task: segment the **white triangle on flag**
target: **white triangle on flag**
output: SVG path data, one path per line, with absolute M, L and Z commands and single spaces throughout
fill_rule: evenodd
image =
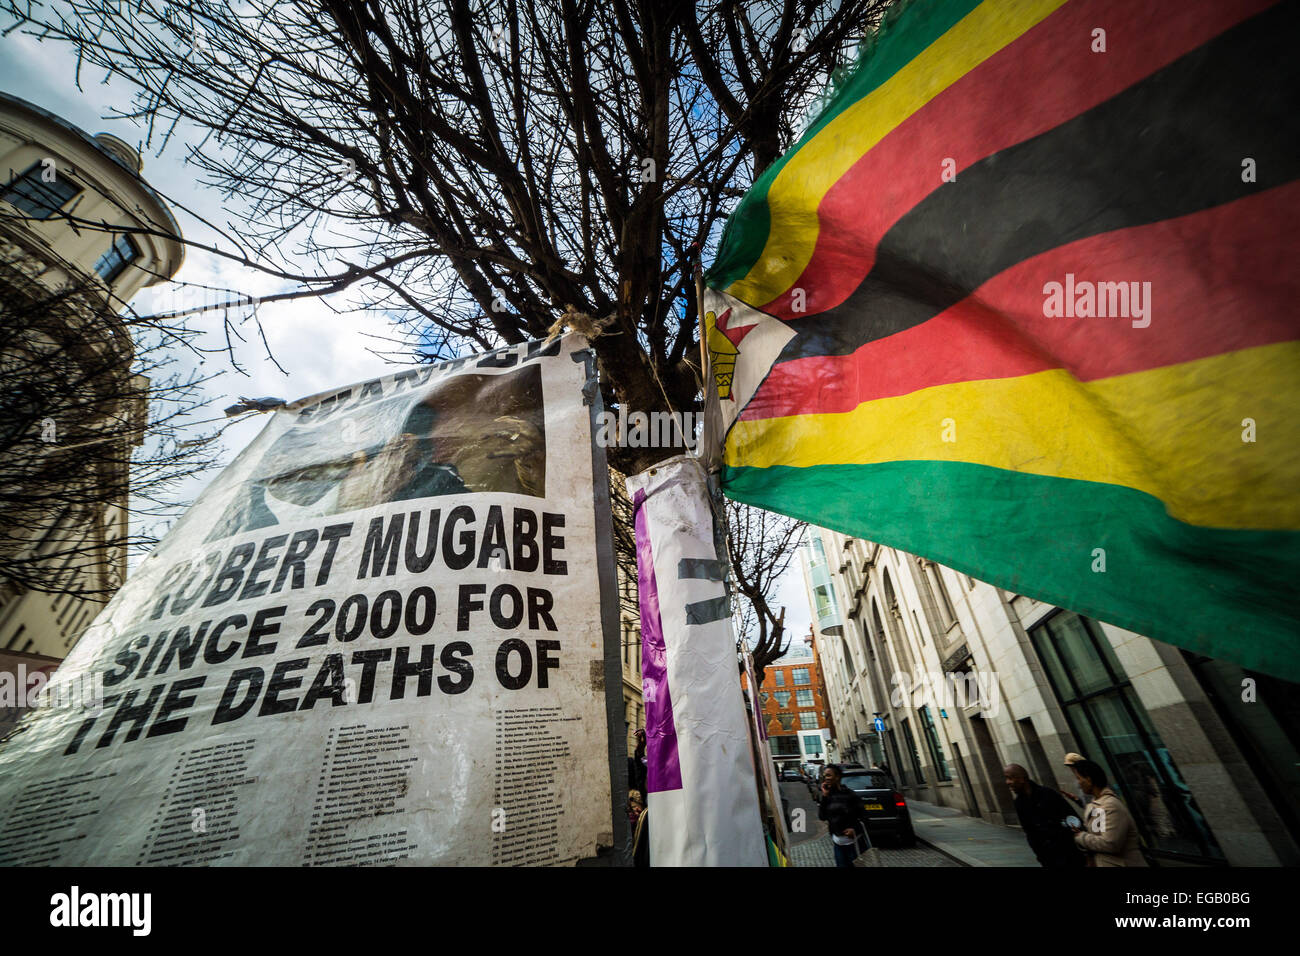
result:
M 706 288 L 704 293 L 706 336 L 713 379 L 722 416 L 724 435 L 744 409 L 795 332 L 785 323 L 723 292 Z

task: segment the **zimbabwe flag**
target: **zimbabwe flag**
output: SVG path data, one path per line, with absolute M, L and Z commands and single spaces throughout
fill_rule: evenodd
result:
M 796 145 L 761 176 L 730 219 L 708 282 L 706 332 L 726 431 L 723 484 L 730 497 L 930 558 L 984 580 L 1195 651 L 1300 681 L 1300 159 L 1299 8 L 1260 0 L 913 0 L 891 17 Z

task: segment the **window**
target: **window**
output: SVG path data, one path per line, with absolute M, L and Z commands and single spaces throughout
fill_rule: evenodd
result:
M 792 670 L 793 683 L 796 685 L 806 685 L 811 683 L 809 667 L 797 667 Z
M 781 730 L 787 732 L 794 731 L 794 714 L 783 713 L 777 716 Z
M 809 756 L 820 756 L 822 753 L 822 738 L 820 734 L 814 735 L 803 735 L 804 753 Z
M 761 701 L 765 704 L 770 700 L 771 695 L 767 692 L 760 692 Z
M 800 756 L 800 750 L 798 740 L 795 736 L 773 736 L 768 739 L 772 749 L 773 756 Z
M 933 606 L 945 629 L 956 620 L 938 564 L 918 558 L 921 575 L 921 579 L 924 585 L 929 604 Z
M 887 635 L 893 642 L 893 647 L 898 658 L 898 664 L 900 669 L 910 673 L 916 670 L 911 661 L 911 650 L 904 636 L 900 638 L 899 631 L 903 630 L 901 611 L 888 571 L 883 571 L 882 577 L 887 618 L 892 618 L 896 622 L 889 625 Z
M 12 649 L 18 642 L 21 639 L 26 628 L 26 624 L 20 624 L 8 642 L 5 646 L 6 650 Z
M 1221 862 L 1224 856 L 1163 741 L 1157 733 L 1099 625 L 1089 619 L 1068 611 L 1058 611 L 1028 632 L 1083 755 L 1104 767 L 1114 788 L 1129 809 L 1150 852 L 1172 858 Z
M 913 769 L 917 779 L 918 786 L 925 785 L 926 781 L 922 768 L 912 731 L 907 718 L 902 718 L 901 723 L 905 738 L 907 751 L 910 757 Z
M 789 706 L 791 695 L 789 691 L 781 692 L 778 691 L 773 694 L 777 701 L 780 707 L 785 708 Z
M 48 174 L 41 163 L 36 163 L 9 183 L 0 197 L 15 206 L 34 219 L 47 220 L 82 190 L 67 180 L 59 177 L 54 169 Z M 53 181 L 44 181 L 43 174 L 55 176 Z
M 819 585 L 814 590 L 816 609 L 816 616 L 820 619 L 828 617 L 831 612 L 829 585 Z
M 140 257 L 139 249 L 130 237 L 123 235 L 115 238 L 109 249 L 96 263 L 94 269 L 96 273 L 108 283 L 113 282 L 126 268 L 133 261 Z
M 798 689 L 795 693 L 797 704 L 802 707 L 814 707 L 813 693 L 811 689 Z
M 941 781 L 951 780 L 951 775 L 943 753 L 941 742 L 934 724 L 929 706 L 925 705 L 918 709 L 923 730 L 925 734 L 931 758 Z
M 781 687 L 785 686 L 785 675 L 784 670 L 775 670 L 773 673 L 775 686 Z
M 908 785 L 908 781 L 907 772 L 901 759 L 899 752 L 896 732 L 892 729 L 887 729 L 885 734 L 892 757 L 892 769 L 897 774 L 899 784 L 903 786 Z
M 938 603 L 946 624 L 952 624 L 956 619 L 955 612 L 947 592 L 939 566 L 933 563 L 929 563 L 926 569 L 930 577 L 933 589 L 939 599 Z
M 893 789 L 893 782 L 887 774 L 877 771 L 851 771 L 843 775 L 841 781 L 842 785 L 852 790 L 860 791 L 865 790 L 872 790 Z
M 1184 655 L 1266 791 L 1292 832 L 1300 831 L 1300 687 L 1283 679 L 1242 668 L 1238 665 L 1197 655 L 1185 650 Z M 1258 689 L 1255 697 L 1243 701 L 1242 690 L 1246 679 L 1254 680 Z

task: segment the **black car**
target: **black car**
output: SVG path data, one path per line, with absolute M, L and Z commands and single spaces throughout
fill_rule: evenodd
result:
M 802 781 L 802 777 L 798 771 L 788 769 L 780 771 L 779 776 L 780 781 L 798 782 Z
M 901 847 L 915 846 L 915 834 L 904 797 L 896 788 L 891 777 L 883 771 L 852 768 L 844 770 L 841 782 L 846 787 L 854 791 L 862 800 L 866 810 L 866 823 L 869 836 L 885 835 L 896 839 Z

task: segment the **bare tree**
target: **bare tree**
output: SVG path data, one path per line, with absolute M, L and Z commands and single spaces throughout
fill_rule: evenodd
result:
M 607 403 L 648 412 L 689 410 L 700 401 L 700 357 L 690 256 L 716 242 L 726 207 L 791 143 L 796 125 L 835 67 L 879 19 L 889 0 L 845 0 L 823 4 L 793 0 L 502 0 L 329 0 L 281 2 L 66 0 L 47 7 L 30 0 L 5 0 L 13 29 L 73 45 L 82 73 L 125 80 L 138 91 L 129 116 L 140 123 L 145 147 L 161 150 L 178 135 L 201 181 L 221 192 L 232 220 L 205 249 L 277 277 L 284 290 L 260 301 L 352 291 L 367 307 L 387 310 L 423 358 L 543 337 L 563 312 L 594 339 Z M 619 448 L 610 457 L 624 473 L 637 472 L 673 450 Z
M 183 479 L 209 468 L 217 455 L 216 430 L 182 428 L 201 406 L 201 377 L 178 367 L 177 346 L 187 344 L 191 335 L 181 324 L 166 325 L 128 310 L 121 315 L 102 287 L 87 277 L 50 286 L 16 245 L 4 243 L 0 273 L 0 471 L 0 588 L 75 593 L 83 597 L 106 599 L 119 586 L 128 553 L 152 546 L 163 524 L 180 510 L 172 492 Z M 0 217 L 0 236 L 8 223 Z
M 773 604 L 778 583 L 789 567 L 806 525 L 798 520 L 729 500 L 727 504 L 727 549 L 741 617 L 740 638 L 751 642 L 757 681 L 762 682 L 766 665 L 781 657 L 789 647 L 789 640 L 785 639 L 784 608 L 776 609 Z

